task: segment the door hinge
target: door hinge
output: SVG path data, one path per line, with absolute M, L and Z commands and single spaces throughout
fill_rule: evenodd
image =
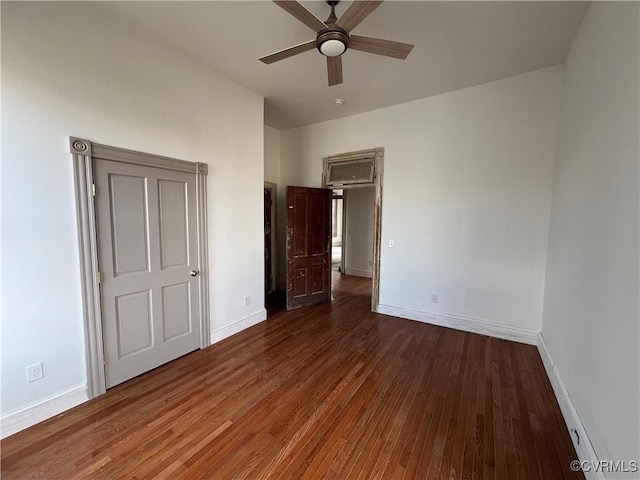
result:
M 97 281 L 99 285 L 101 282 L 101 273 L 99 272 L 97 272 Z
M 106 366 L 107 362 L 107 357 L 105 354 L 103 357 L 103 365 Z
M 95 197 L 96 195 L 96 186 L 94 182 L 92 185 L 92 196 Z

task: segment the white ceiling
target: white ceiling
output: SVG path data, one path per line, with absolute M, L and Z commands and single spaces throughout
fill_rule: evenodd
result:
M 467 87 L 562 63 L 589 2 L 488 1 L 484 2 L 386 1 L 354 29 L 354 33 L 415 44 L 414 49 L 405 61 L 349 50 L 343 56 L 344 84 L 327 87 L 326 60 L 315 49 L 270 65 L 257 61 L 259 57 L 315 38 L 314 32 L 270 1 L 235 1 L 163 2 L 99 2 L 94 6 L 153 37 L 156 41 L 169 45 L 223 75 L 265 97 L 265 123 L 277 129 L 290 128 L 347 116 Z M 303 1 L 303 5 L 324 21 L 331 10 L 324 1 Z M 334 98 L 344 98 L 346 105 L 338 108 L 333 105 Z M 344 1 L 336 7 L 338 17 L 350 2 Z

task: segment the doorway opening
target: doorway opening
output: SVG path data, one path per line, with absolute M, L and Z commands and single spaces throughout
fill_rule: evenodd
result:
M 334 197 L 339 196 L 339 200 L 332 203 L 334 226 L 338 227 L 338 234 L 334 234 L 332 242 L 332 299 L 337 299 L 347 295 L 362 297 L 367 297 L 366 301 L 370 302 L 372 290 L 374 244 L 373 246 L 374 228 L 375 187 L 366 185 L 351 188 L 345 191 L 334 189 Z
M 346 153 L 323 158 L 324 165 L 321 188 L 287 186 L 285 198 L 286 227 L 285 244 L 286 287 L 286 309 L 290 310 L 335 300 L 333 285 L 341 289 L 347 280 L 356 278 L 364 282 L 365 288 L 357 288 L 368 293 L 363 295 L 371 305 L 371 310 L 377 313 L 379 301 L 383 160 L 384 148 Z M 349 242 L 345 240 L 348 230 L 345 223 L 349 217 L 349 196 L 360 197 L 359 191 L 368 194 L 369 202 L 358 202 L 366 205 L 363 212 L 351 216 L 355 225 L 360 221 L 372 225 L 364 236 L 369 247 L 363 247 L 352 256 L 365 258 L 364 266 L 354 268 L 351 276 L 347 266 L 350 257 Z M 364 231 L 360 226 L 353 226 L 357 233 Z M 336 248 L 332 258 L 333 244 Z
M 344 213 L 344 198 L 342 189 L 334 189 L 332 193 L 332 240 L 331 245 L 332 251 L 331 255 L 332 265 L 332 272 L 344 273 L 345 269 L 343 252 L 344 236 L 344 222 L 345 218 Z
M 264 250 L 265 298 L 276 290 L 275 279 L 276 261 L 276 240 L 275 236 L 276 220 L 276 184 L 269 182 L 264 182 Z
M 332 290 L 349 286 L 363 290 L 363 283 L 370 285 L 372 311 L 377 311 L 379 302 L 382 196 L 384 149 L 380 148 L 358 151 L 323 157 L 323 170 L 322 187 L 332 189 L 332 212 L 333 233 L 331 245 L 332 249 L 332 270 L 331 274 Z M 358 281 L 345 282 L 346 277 L 361 277 Z M 342 235 L 337 235 L 338 230 Z
M 276 216 L 277 208 L 276 202 L 277 196 L 277 184 L 270 182 L 264 182 L 264 286 L 265 290 L 264 301 L 268 317 L 281 309 L 284 304 L 284 292 L 278 290 L 276 281 L 277 275 L 277 220 Z

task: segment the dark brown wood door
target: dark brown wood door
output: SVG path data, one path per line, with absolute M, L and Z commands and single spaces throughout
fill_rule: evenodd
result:
M 286 289 L 287 297 L 287 310 L 330 301 L 331 231 L 331 190 L 314 188 L 287 186 L 287 285 Z

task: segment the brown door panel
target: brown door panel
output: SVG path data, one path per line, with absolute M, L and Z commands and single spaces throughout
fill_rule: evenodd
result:
M 330 272 L 331 264 L 330 260 L 331 222 L 331 190 L 302 187 L 287 187 L 287 309 L 293 309 L 324 302 L 328 302 L 330 298 Z

